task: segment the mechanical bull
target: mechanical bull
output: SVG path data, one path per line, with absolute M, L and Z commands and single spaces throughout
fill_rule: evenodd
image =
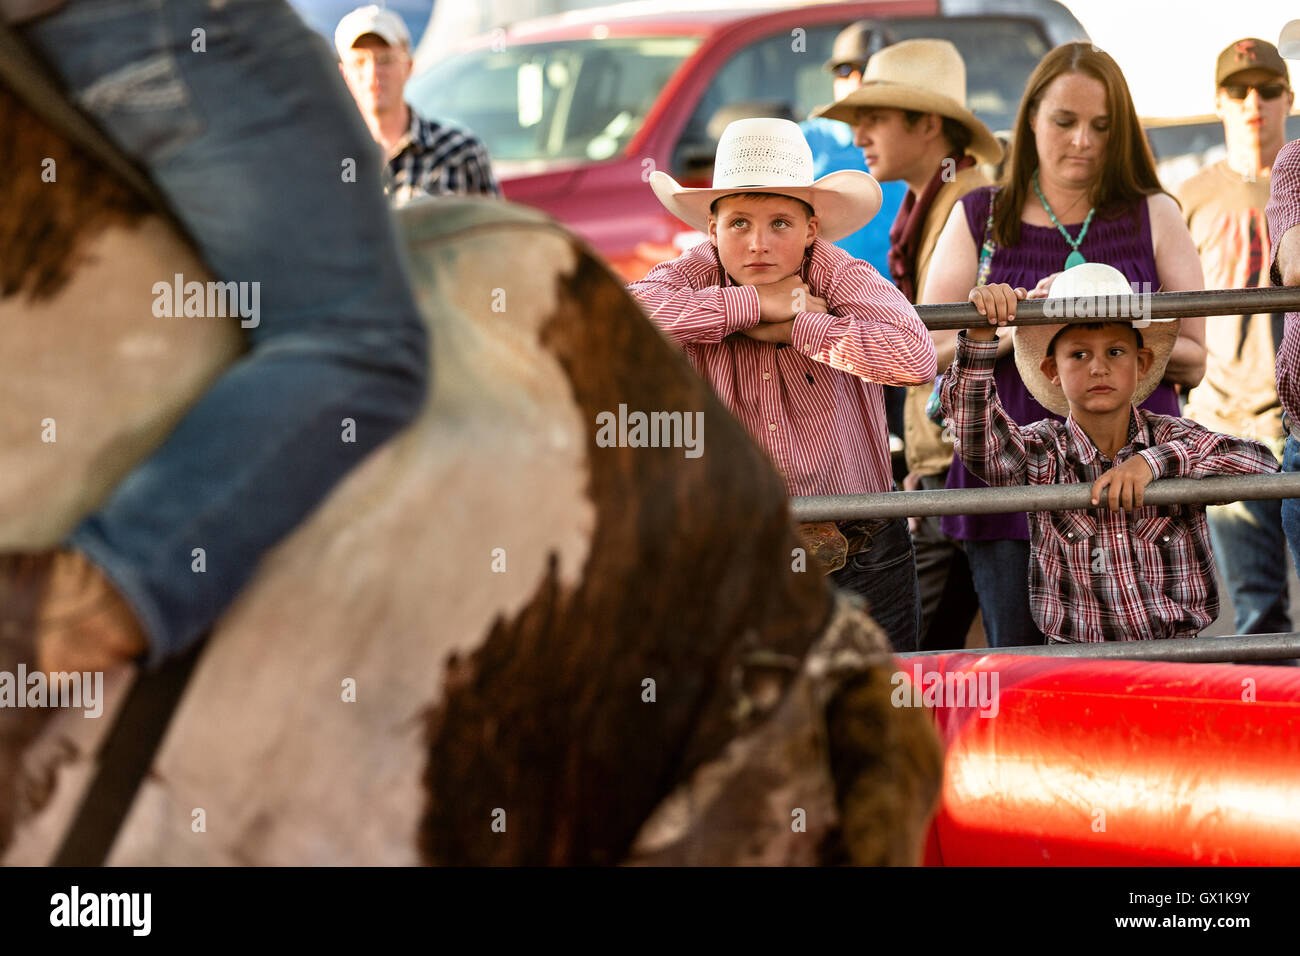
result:
M 315 864 L 916 863 L 938 790 L 942 751 L 925 711 L 890 706 L 892 661 L 884 637 L 861 608 L 833 592 L 814 564 L 804 568 L 780 481 L 764 457 L 590 251 L 550 220 L 503 202 L 426 200 L 399 214 L 420 307 L 433 332 L 433 388 L 420 418 L 351 473 L 300 527 L 265 557 L 253 581 L 219 621 L 106 858 L 110 864 Z M 1 157 L 0 280 L 0 550 L 50 548 L 153 448 L 242 347 L 237 318 L 155 318 L 153 284 L 202 271 L 184 240 L 130 189 L 0 88 L 0 126 L 16 146 Z M 133 674 L 110 674 L 104 718 L 62 709 L 20 755 L 26 713 L 0 708 L 0 784 L 14 820 L 5 863 L 48 863 L 79 808 Z M 677 447 L 605 447 L 596 441 L 598 415 L 627 409 L 704 415 L 704 452 L 693 459 Z M 58 185 L 40 182 L 42 158 L 57 159 Z

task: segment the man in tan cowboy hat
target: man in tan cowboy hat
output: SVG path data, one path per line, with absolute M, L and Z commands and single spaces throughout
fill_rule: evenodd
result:
M 936 241 L 953 207 L 968 191 L 991 183 L 975 162 L 998 163 L 1003 150 L 986 126 L 966 108 L 965 64 L 955 46 L 945 40 L 917 39 L 900 42 L 877 52 L 867 62 L 861 85 L 821 112 L 822 116 L 849 124 L 871 170 L 880 179 L 906 182 L 908 190 L 891 229 L 889 261 L 892 277 L 912 302 L 919 301 Z M 912 520 L 922 612 L 921 650 L 961 647 L 978 607 L 978 600 L 961 545 L 942 533 L 938 517 Z M 909 473 L 904 487 L 929 490 L 943 487 L 953 453 L 952 441 L 925 415 L 932 388 L 927 385 L 909 388 L 904 408 L 904 449 Z M 951 362 L 951 349 L 938 356 L 940 370 Z
M 1285 121 L 1294 100 L 1286 64 L 1273 45 L 1261 39 L 1244 38 L 1227 45 L 1218 57 L 1215 74 L 1215 114 L 1222 120 L 1228 156 L 1206 167 L 1183 183 L 1176 194 L 1201 258 L 1207 289 L 1268 287 L 1269 238 L 1264 211 L 1269 195 L 1270 169 L 1285 140 Z M 1282 410 L 1274 381 L 1276 355 L 1283 333 L 1282 315 L 1263 313 L 1219 318 L 1206 323 L 1207 364 L 1203 380 L 1190 393 L 1185 415 L 1213 430 L 1261 440 L 1281 459 L 1285 437 Z M 1288 633 L 1292 630 L 1288 607 L 1288 560 L 1279 498 L 1211 507 L 1207 513 L 1215 553 L 1232 596 L 1236 634 Z
M 1277 460 L 1262 443 L 1213 432 L 1185 418 L 1154 414 L 1136 406 L 1159 385 L 1179 331 L 1177 320 L 1137 326 L 1108 305 L 1133 292 L 1124 275 L 1109 265 L 1088 262 L 1061 273 L 1051 287 L 1050 298 L 1097 296 L 1096 322 L 1019 327 L 1014 336 L 1016 364 L 1027 389 L 1045 408 L 1067 417 L 1018 426 L 1000 405 L 993 379 L 998 326 L 1008 324 L 1026 291 L 1003 284 L 977 287 L 969 297 L 990 324 L 958 334 L 955 361 L 943 380 L 940 401 L 955 430 L 958 452 L 968 468 L 991 486 L 1091 483 L 1093 510 L 1030 513 L 1031 553 L 1028 587 L 1033 618 L 1050 643 L 1071 643 L 1193 637 L 1217 617 L 1219 605 L 1204 506 L 1185 505 L 1162 512 L 1142 505 L 1144 489 L 1153 479 L 1276 472 Z
M 933 342 L 909 302 L 872 267 L 830 244 L 859 228 L 877 212 L 882 198 L 878 184 L 866 172 L 838 171 L 814 180 L 811 151 L 795 123 L 785 120 L 757 118 L 735 121 L 724 130 L 717 149 L 713 189 L 685 189 L 663 172 L 654 172 L 649 182 L 666 209 L 710 238 L 628 287 L 661 329 L 683 348 L 690 361 L 773 460 L 793 495 L 839 495 L 890 491 L 893 486 L 881 384 L 909 385 L 929 380 L 934 374 Z M 915 650 L 918 620 L 914 560 L 906 523 L 901 519 L 841 523 L 838 533 L 848 540 L 844 565 L 832 578 L 839 586 L 862 594 L 896 650 Z

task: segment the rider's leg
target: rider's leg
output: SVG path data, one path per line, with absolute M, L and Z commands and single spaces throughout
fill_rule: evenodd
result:
M 262 553 L 299 522 L 349 469 L 416 415 L 425 391 L 426 337 L 410 291 L 391 219 L 380 191 L 380 156 L 342 82 L 328 47 L 280 0 L 72 0 L 62 11 L 25 26 L 24 36 L 49 60 L 72 93 L 122 147 L 150 170 L 219 279 L 256 284 L 258 313 L 245 321 L 251 352 L 219 378 L 158 451 L 124 480 L 101 510 L 77 527 L 69 542 L 105 572 L 144 626 L 152 661 L 182 651 L 203 633 L 251 575 Z M 213 317 L 164 321 L 221 321 Z

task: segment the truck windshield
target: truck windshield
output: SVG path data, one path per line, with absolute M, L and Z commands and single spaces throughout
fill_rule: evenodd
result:
M 678 67 L 702 42 L 699 36 L 587 39 L 479 50 L 445 59 L 408 84 L 406 98 L 422 115 L 459 124 L 481 137 L 494 160 L 511 161 L 570 159 L 601 160 L 616 156 L 636 133 L 653 103 Z

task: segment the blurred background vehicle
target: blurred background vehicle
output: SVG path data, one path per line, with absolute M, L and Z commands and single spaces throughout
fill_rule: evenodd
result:
M 799 121 L 831 98 L 830 78 L 822 69 L 836 34 L 853 20 L 876 19 L 888 43 L 917 36 L 950 39 L 967 59 L 969 108 L 994 130 L 1010 128 L 1028 76 L 1043 54 L 1061 42 L 1089 39 L 1081 24 L 1056 0 L 876 0 L 807 5 L 747 3 L 745 8 L 694 9 L 671 2 L 641 2 L 565 13 L 496 27 L 451 45 L 451 52 L 431 57 L 426 51 L 446 40 L 436 32 L 441 5 L 436 7 L 416 64 L 431 64 L 408 83 L 407 99 L 423 114 L 463 125 L 485 140 L 506 197 L 548 211 L 585 238 L 630 281 L 701 238 L 663 210 L 646 183 L 651 171 L 662 168 L 685 185 L 709 185 L 717 136 L 727 121 L 748 115 L 778 115 Z
M 1009 130 L 1025 79 L 1040 54 L 1062 42 L 1089 37 L 1078 19 L 1057 0 L 906 0 L 803 4 L 789 0 L 704 0 L 699 10 L 684 0 L 641 0 L 608 6 L 601 0 L 485 0 L 456 4 L 427 0 L 385 0 L 407 24 L 416 47 L 416 68 L 407 97 L 423 112 L 461 123 L 485 138 L 508 197 L 542 208 L 579 231 L 631 279 L 697 238 L 659 208 L 644 183 L 651 169 L 665 169 L 687 184 L 706 185 L 717 134 L 728 120 L 762 113 L 802 120 L 810 109 L 830 99 L 830 80 L 819 70 L 837 30 L 856 19 L 878 19 L 894 40 L 923 35 L 951 38 L 968 61 L 971 108 L 995 131 Z M 1143 118 L 1163 185 L 1171 190 L 1225 153 L 1221 121 L 1212 115 Z M 362 0 L 289 0 L 306 22 L 332 42 L 334 26 Z M 1300 138 L 1300 109 L 1287 120 L 1287 140 Z M 804 29 L 803 52 L 796 55 L 794 29 Z

